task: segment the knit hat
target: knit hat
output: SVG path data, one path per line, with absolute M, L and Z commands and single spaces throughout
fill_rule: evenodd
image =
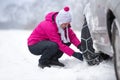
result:
M 63 8 L 65 9 L 60 10 L 57 16 L 56 17 L 56 22 L 60 23 L 58 24 L 61 25 L 62 23 L 66 23 L 71 22 L 72 18 L 70 12 L 69 14 L 69 10 L 70 10 L 68 6 L 67 6 L 65 7 Z
M 69 36 L 67 35 L 69 35 L 68 31 L 68 27 L 66 27 L 66 34 L 64 31 L 60 26 L 61 24 L 71 22 L 71 14 L 69 12 L 69 7 L 63 7 L 65 8 L 61 10 L 56 17 L 56 21 L 58 29 L 58 31 L 61 35 L 61 40 L 65 43 L 71 42 L 70 41 Z M 65 33 L 67 36 L 65 38 Z

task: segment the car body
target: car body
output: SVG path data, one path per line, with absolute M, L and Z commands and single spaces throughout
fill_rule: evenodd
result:
M 85 9 L 84 10 L 84 14 L 87 20 L 88 25 L 90 30 L 90 32 L 94 41 L 92 42 L 94 42 L 94 46 L 97 51 L 98 52 L 102 52 L 109 55 L 110 56 L 115 58 L 114 62 L 115 64 L 115 68 L 117 79 L 120 80 L 120 45 L 119 47 L 120 39 L 120 0 L 89 0 L 89 1 L 86 5 Z

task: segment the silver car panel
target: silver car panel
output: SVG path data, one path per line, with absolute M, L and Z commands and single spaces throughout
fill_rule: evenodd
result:
M 88 8 L 87 6 L 88 9 L 85 11 L 88 11 L 84 14 L 86 15 L 88 19 L 87 18 L 88 25 L 90 29 L 91 34 L 94 41 L 94 45 L 97 51 L 101 51 L 111 56 L 113 56 L 113 47 L 112 47 L 109 39 L 106 21 L 107 20 L 106 17 L 107 14 L 106 14 L 109 8 L 112 12 L 113 10 L 113 12 L 117 18 L 118 24 L 119 26 L 120 20 L 120 15 L 119 17 L 120 11 L 120 0 L 89 0 L 91 1 L 87 4 Z M 118 28 L 119 30 L 120 32 L 120 27 Z
M 116 17 L 117 21 L 115 22 L 117 22 L 117 26 L 119 26 L 118 28 L 119 32 L 119 36 L 120 34 L 120 1 L 118 7 L 116 7 L 115 11 L 115 15 L 117 18 Z

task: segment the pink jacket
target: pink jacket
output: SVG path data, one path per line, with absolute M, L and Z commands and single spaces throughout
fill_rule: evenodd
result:
M 73 50 L 67 46 L 62 43 L 60 35 L 58 32 L 58 30 L 57 26 L 55 22 L 53 22 L 52 17 L 53 14 L 55 14 L 55 12 L 50 12 L 52 13 L 48 13 L 45 18 L 45 20 L 40 23 L 33 31 L 29 37 L 28 40 L 28 45 L 30 45 L 28 46 L 33 45 L 43 40 L 49 40 L 54 42 L 58 44 L 60 50 L 67 54 L 67 55 L 72 56 L 72 55 L 74 52 L 74 50 Z M 72 43 L 77 47 L 80 43 L 80 42 L 73 31 L 72 30 L 70 27 L 69 30 L 68 28 L 70 42 Z

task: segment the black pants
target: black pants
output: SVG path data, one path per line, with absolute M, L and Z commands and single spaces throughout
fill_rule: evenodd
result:
M 58 60 L 63 54 L 64 53 L 60 50 L 59 49 L 58 45 L 54 42 L 45 40 L 46 41 L 41 41 L 38 43 L 34 45 L 30 46 L 28 46 L 29 49 L 32 54 L 37 55 L 42 55 L 40 59 L 39 58 L 39 63 L 42 63 L 40 64 L 45 63 L 49 63 L 50 60 Z M 70 46 L 70 43 L 68 43 L 64 45 Z

